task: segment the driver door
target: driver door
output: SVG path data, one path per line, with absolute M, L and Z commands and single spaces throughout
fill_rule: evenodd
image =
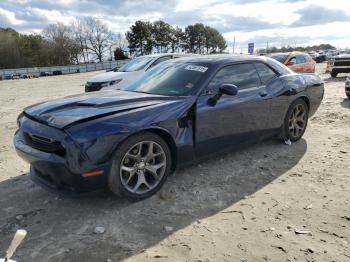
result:
M 221 150 L 227 147 L 243 143 L 257 138 L 265 134 L 269 128 L 270 100 L 265 86 L 262 86 L 259 76 L 253 63 L 247 63 L 243 64 L 237 64 L 224 67 L 218 71 L 207 87 L 199 98 L 197 103 L 196 126 L 196 153 L 198 157 L 204 156 Z M 238 86 L 238 92 L 236 96 L 223 95 L 214 106 L 207 101 L 219 92 L 219 87 L 223 84 L 232 84 Z

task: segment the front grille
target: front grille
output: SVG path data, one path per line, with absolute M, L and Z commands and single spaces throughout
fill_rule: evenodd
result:
M 102 87 L 102 84 L 105 82 L 87 82 L 85 86 L 85 92 L 99 91 Z
M 55 140 L 40 136 L 24 132 L 24 137 L 27 144 L 33 148 L 37 149 L 38 150 L 50 153 L 54 153 L 63 156 L 65 153 L 65 149 L 60 142 Z
M 350 68 L 350 60 L 335 60 L 334 62 L 334 66 L 349 66 Z

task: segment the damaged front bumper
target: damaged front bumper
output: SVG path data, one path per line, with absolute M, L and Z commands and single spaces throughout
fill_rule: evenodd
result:
M 21 121 L 21 126 L 14 136 L 14 145 L 19 156 L 30 164 L 30 178 L 37 184 L 49 190 L 57 192 L 66 195 L 78 195 L 105 188 L 107 184 L 107 177 L 110 167 L 109 163 L 97 165 L 93 164 L 80 152 L 78 147 L 64 131 L 50 127 L 27 118 Z M 85 177 L 86 172 L 89 172 L 99 170 L 100 172 L 98 176 L 89 176 Z

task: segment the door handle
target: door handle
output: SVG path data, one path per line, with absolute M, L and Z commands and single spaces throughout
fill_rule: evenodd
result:
M 263 97 L 267 96 L 268 93 L 264 90 L 265 91 L 260 91 L 259 94 L 262 98 Z

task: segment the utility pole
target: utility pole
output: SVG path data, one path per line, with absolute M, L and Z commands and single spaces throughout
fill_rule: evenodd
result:
M 267 40 L 266 47 L 266 54 L 268 54 L 268 50 L 269 42 Z
M 233 48 L 233 55 L 235 51 L 235 37 L 234 35 Z

